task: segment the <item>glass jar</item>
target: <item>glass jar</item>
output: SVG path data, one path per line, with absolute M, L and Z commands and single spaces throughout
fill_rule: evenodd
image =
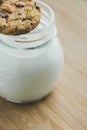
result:
M 37 2 L 40 7 L 42 11 L 42 15 L 40 23 L 38 27 L 31 32 L 30 33 L 18 36 L 12 36 L 0 34 L 0 96 L 10 101 L 18 103 L 29 102 L 31 102 L 42 99 L 42 98 L 50 93 L 53 89 L 58 79 L 63 67 L 63 60 L 64 60 L 62 48 L 60 43 L 57 37 L 57 33 L 55 23 L 55 19 L 54 14 L 51 8 L 46 4 L 40 1 Z

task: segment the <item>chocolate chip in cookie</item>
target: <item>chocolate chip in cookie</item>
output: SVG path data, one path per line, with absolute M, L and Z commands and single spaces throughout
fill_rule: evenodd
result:
M 0 10 L 0 17 L 3 18 L 7 19 L 8 17 L 8 15 L 6 11 L 2 10 Z
M 0 0 L 0 6 L 2 4 L 2 0 Z

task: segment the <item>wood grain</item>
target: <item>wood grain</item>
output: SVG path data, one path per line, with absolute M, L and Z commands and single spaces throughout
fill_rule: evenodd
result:
M 41 101 L 37 103 L 33 104 L 21 105 L 15 104 L 8 102 L 3 99 L 0 98 L 0 130 L 87 130 L 87 1 L 85 0 L 43 0 L 47 3 L 54 9 L 56 17 L 56 23 L 58 30 L 58 35 L 62 44 L 64 50 L 65 56 L 65 62 L 64 71 L 55 89 L 54 90 L 48 97 Z

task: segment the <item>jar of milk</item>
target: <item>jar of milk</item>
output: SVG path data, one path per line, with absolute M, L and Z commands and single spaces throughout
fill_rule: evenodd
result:
M 31 32 L 30 33 L 18 36 L 9 36 L 1 34 L 0 37 L 0 96 L 10 101 L 20 103 L 27 102 L 31 102 L 42 99 L 42 98 L 50 93 L 53 89 L 58 79 L 63 67 L 63 62 L 64 60 L 62 48 L 57 36 L 57 32 L 55 24 L 55 19 L 54 14 L 51 8 L 46 4 L 42 2 L 38 1 L 38 5 L 39 5 L 42 11 L 42 16 L 41 21 L 38 27 Z

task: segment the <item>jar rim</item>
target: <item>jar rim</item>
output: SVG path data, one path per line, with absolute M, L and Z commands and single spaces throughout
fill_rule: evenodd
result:
M 39 6 L 41 9 L 42 15 L 41 20 L 38 26 L 38 27 L 29 33 L 16 36 L 10 35 L 8 35 L 0 34 L 0 43 L 2 42 L 3 44 L 8 46 L 9 47 L 19 49 L 29 49 L 27 48 L 31 49 L 34 48 L 32 49 L 42 46 L 42 44 L 46 43 L 52 36 L 51 36 L 54 30 L 54 36 L 56 32 L 55 29 L 54 24 L 55 18 L 54 13 L 50 6 L 43 2 L 39 0 L 37 1 L 36 1 Z

